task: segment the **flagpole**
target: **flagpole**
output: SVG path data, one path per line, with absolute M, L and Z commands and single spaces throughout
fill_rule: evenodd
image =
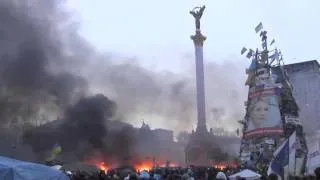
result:
M 294 172 L 293 170 L 295 177 L 297 173 L 297 171 L 296 173 L 297 165 L 297 159 L 298 158 L 294 157 Z

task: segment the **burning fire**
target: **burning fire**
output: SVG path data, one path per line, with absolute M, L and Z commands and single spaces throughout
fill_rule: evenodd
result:
M 159 166 L 160 163 L 159 162 L 155 164 L 154 164 L 150 162 L 141 162 L 143 163 L 137 164 L 134 166 L 137 172 L 138 171 L 140 172 L 144 170 L 147 171 L 148 171 L 152 170 L 153 166 L 165 167 L 167 167 L 167 166 L 172 168 L 173 167 L 177 167 L 177 164 L 171 162 L 168 164 L 162 164 Z
M 232 162 L 223 162 L 225 163 L 221 163 L 215 164 L 212 166 L 218 169 L 223 170 L 227 168 L 227 167 L 234 168 L 238 167 L 238 165 L 236 163 Z
M 222 170 L 223 170 L 227 167 L 224 165 L 215 165 L 215 168 Z
M 102 163 L 97 164 L 97 168 L 98 168 L 103 171 L 106 172 L 108 171 L 108 168 L 104 162 L 100 162 Z
M 144 162 L 143 163 L 135 165 L 135 166 L 136 171 L 140 171 L 139 172 L 146 170 L 144 171 L 148 171 L 152 170 L 153 165 L 151 164 L 153 163 Z
M 162 167 L 167 167 L 167 166 L 171 168 L 178 167 L 178 165 L 174 163 L 169 162 L 171 163 L 167 164 L 163 164 L 159 166 Z
M 153 162 L 147 161 L 142 161 L 144 162 L 136 163 L 133 165 L 134 169 L 138 172 L 145 171 L 150 171 L 152 170 L 154 166 L 158 167 L 177 167 L 177 164 L 175 163 L 170 162 L 169 164 L 162 164 L 159 166 L 160 162 L 158 162 L 155 164 Z M 91 161 L 88 163 L 93 164 L 98 168 L 98 169 L 103 171 L 106 172 L 111 168 L 114 167 L 111 163 L 111 166 L 109 163 L 108 166 L 105 162 L 99 161 Z

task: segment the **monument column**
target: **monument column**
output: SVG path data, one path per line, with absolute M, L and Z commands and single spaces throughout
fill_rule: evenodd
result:
M 191 38 L 193 40 L 195 48 L 195 56 L 196 72 L 196 76 L 197 106 L 197 127 L 196 132 L 199 133 L 207 133 L 206 120 L 205 99 L 204 75 L 203 53 L 203 44 L 206 39 L 206 37 L 201 34 L 200 24 L 200 20 L 202 15 L 205 8 L 205 6 L 201 6 L 203 7 L 197 7 L 190 11 L 190 15 L 191 13 L 195 19 L 195 24 L 196 28 L 195 35 L 192 35 Z

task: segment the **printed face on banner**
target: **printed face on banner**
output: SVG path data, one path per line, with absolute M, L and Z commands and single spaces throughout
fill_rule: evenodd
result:
M 263 95 L 252 98 L 251 102 L 249 106 L 250 113 L 249 114 L 249 120 L 248 131 L 252 131 L 257 129 L 261 130 L 269 128 L 273 128 L 280 127 L 281 123 L 281 119 L 279 107 L 277 100 L 277 96 L 274 94 L 270 94 L 270 93 L 266 95 Z
M 255 77 L 255 81 L 256 85 L 259 85 L 267 83 L 270 78 L 270 74 L 269 74 L 267 69 L 263 68 L 262 69 L 258 69 L 257 72 L 257 73 Z
M 268 107 L 269 109 L 268 103 L 268 99 L 266 98 L 262 98 L 264 99 L 259 100 L 255 103 L 254 104 L 251 113 L 251 118 L 250 118 L 254 127 L 256 128 L 260 128 L 263 122 L 267 118 L 268 112 Z

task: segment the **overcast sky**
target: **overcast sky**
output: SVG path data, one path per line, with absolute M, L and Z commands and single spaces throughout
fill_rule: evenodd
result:
M 227 60 L 236 62 L 249 63 L 240 53 L 243 46 L 254 49 L 260 45 L 260 41 L 253 28 L 261 21 L 269 34 L 269 39 L 275 38 L 277 47 L 282 50 L 286 63 L 290 63 L 308 60 L 319 59 L 320 23 L 320 0 L 314 0 L 205 0 L 88 0 L 68 0 L 68 4 L 76 12 L 80 22 L 80 33 L 93 45 L 101 51 L 116 53 L 130 57 L 135 57 L 145 66 L 157 70 L 167 70 L 179 72 L 185 71 L 186 57 L 193 58 L 194 54 L 193 44 L 190 38 L 195 29 L 193 17 L 188 13 L 193 7 L 203 5 L 207 7 L 201 20 L 202 33 L 208 37 L 204 47 L 204 60 L 220 63 Z M 242 89 L 238 90 L 245 101 L 245 86 L 240 85 Z M 245 109 L 240 102 L 236 108 Z M 207 98 L 207 106 L 211 106 L 209 102 Z M 244 74 L 231 76 L 246 76 Z M 233 118 L 233 124 L 237 124 Z
M 116 52 L 138 57 L 146 66 L 156 66 L 161 69 L 167 69 L 178 71 L 182 62 L 181 58 L 193 51 L 193 44 L 189 37 L 194 31 L 194 18 L 189 14 L 189 10 L 196 6 L 205 4 L 207 7 L 202 19 L 202 31 L 208 37 L 205 47 L 205 57 L 218 62 L 227 57 L 236 55 L 241 59 L 239 52 L 243 46 L 255 48 L 260 42 L 253 28 L 261 21 L 268 32 L 270 38 L 276 38 L 276 46 L 282 50 L 287 63 L 315 59 L 320 59 L 318 44 L 320 40 L 320 10 L 320 0 L 314 0 L 236 0 L 147 0 L 69 0 L 70 6 L 76 10 L 81 20 L 81 33 L 93 44 L 101 50 Z

